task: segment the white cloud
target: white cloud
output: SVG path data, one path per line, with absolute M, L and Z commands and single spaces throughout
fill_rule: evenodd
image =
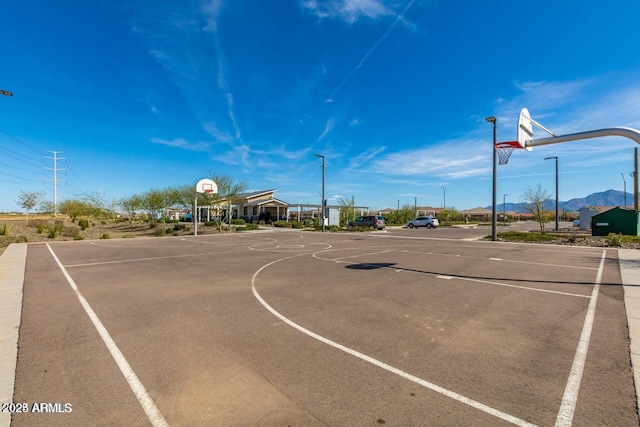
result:
M 301 3 L 302 7 L 308 10 L 316 16 L 321 19 L 327 18 L 338 19 L 346 22 L 352 24 L 364 17 L 374 20 L 384 16 L 393 15 L 393 11 L 385 6 L 381 1 L 374 0 L 306 0 Z
M 327 122 L 324 130 L 318 138 L 318 141 L 321 141 L 328 133 L 332 131 L 334 127 L 336 122 L 334 118 L 330 118 Z
M 206 151 L 210 148 L 210 143 L 200 141 L 198 142 L 189 142 L 182 138 L 176 138 L 172 140 L 168 140 L 159 138 L 151 138 L 149 141 L 152 143 L 157 144 L 164 145 L 172 147 L 180 148 L 192 151 Z
M 365 150 L 365 151 L 350 159 L 349 164 L 349 169 L 355 169 L 362 165 L 370 160 L 375 158 L 387 148 L 383 146 L 384 147 L 372 147 Z

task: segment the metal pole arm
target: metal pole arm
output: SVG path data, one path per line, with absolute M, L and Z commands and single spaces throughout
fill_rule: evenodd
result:
M 619 136 L 628 138 L 633 140 L 640 145 L 640 131 L 629 127 L 613 127 L 603 129 L 581 132 L 569 134 L 526 141 L 525 147 L 532 147 L 551 144 L 578 140 L 610 136 Z

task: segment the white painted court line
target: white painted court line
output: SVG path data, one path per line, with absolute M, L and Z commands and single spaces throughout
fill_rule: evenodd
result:
M 380 269 L 388 269 L 397 272 L 404 272 L 416 274 L 422 274 L 432 276 L 436 278 L 450 280 L 455 279 L 478 283 L 488 284 L 497 286 L 506 287 L 529 291 L 576 297 L 583 298 L 590 298 L 590 296 L 586 295 L 550 290 L 498 282 L 473 278 L 461 276 L 455 276 L 438 274 L 427 272 L 417 271 L 406 269 L 389 266 L 375 266 Z M 344 258 L 329 259 L 317 257 L 316 254 L 312 254 L 316 258 L 325 261 L 333 261 L 337 263 L 356 264 L 356 263 L 348 261 L 343 261 Z
M 264 307 L 275 316 L 290 326 L 310 337 L 330 346 L 387 371 L 406 379 L 419 385 L 488 414 L 504 420 L 518 426 L 535 426 L 535 425 L 471 399 L 413 375 L 352 349 L 322 336 L 311 331 L 294 322 L 278 312 L 265 301 L 258 292 L 255 286 L 255 282 L 258 275 L 265 269 L 276 263 L 296 257 L 305 254 L 299 254 L 282 258 L 271 262 L 263 266 L 255 272 L 251 280 L 252 291 L 255 297 L 260 303 Z
M 585 365 L 595 315 L 595 311 L 606 257 L 606 250 L 603 250 L 599 267 L 587 312 L 584 324 L 574 358 L 570 373 L 565 389 L 563 397 L 556 421 L 556 426 L 571 426 L 573 419 L 582 377 Z
M 86 299 L 82 295 L 77 286 L 60 261 L 49 244 L 47 244 L 48 249 L 73 290 L 84 309 L 121 371 L 135 395 L 142 407 L 151 423 L 155 427 L 162 427 L 169 426 L 145 388 L 108 332 Z

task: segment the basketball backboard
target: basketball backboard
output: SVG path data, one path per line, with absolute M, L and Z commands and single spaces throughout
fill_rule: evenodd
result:
M 199 193 L 218 193 L 218 189 L 217 185 L 213 180 L 209 179 L 201 179 L 196 185 L 196 192 Z
M 518 142 L 521 147 L 531 151 L 533 148 L 526 145 L 527 142 L 533 140 L 533 122 L 531 118 L 527 108 L 523 108 L 521 111 L 518 122 L 517 139 Z

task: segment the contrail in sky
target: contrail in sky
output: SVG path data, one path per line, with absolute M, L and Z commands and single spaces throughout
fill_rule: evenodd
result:
M 333 99 L 337 93 L 348 80 L 362 67 L 364 63 L 368 58 L 388 36 L 393 29 L 399 21 L 403 19 L 404 15 L 414 2 L 416 0 L 411 0 L 397 17 L 387 30 L 373 45 L 365 54 L 361 59 L 355 68 L 352 69 L 347 75 L 338 85 L 333 91 L 330 96 L 325 102 L 333 102 Z

